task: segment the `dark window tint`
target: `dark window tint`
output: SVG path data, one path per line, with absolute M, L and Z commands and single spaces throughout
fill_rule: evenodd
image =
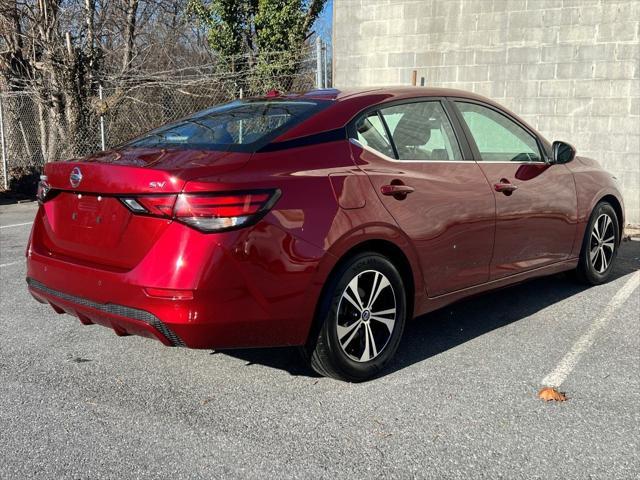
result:
M 383 124 L 377 112 L 371 112 L 357 121 L 356 126 L 356 131 L 357 139 L 361 144 L 369 147 L 390 157 L 394 158 L 394 153 Z
M 237 101 L 199 112 L 189 117 L 154 130 L 130 142 L 127 146 L 138 147 L 171 147 L 215 149 L 239 151 L 251 151 L 257 146 L 263 145 L 288 128 L 312 115 L 324 107 L 329 102 L 305 101 L 271 100 L 269 101 Z
M 491 161 L 510 161 L 525 162 L 542 160 L 537 141 L 529 132 L 513 121 L 492 109 L 476 104 L 460 102 L 456 102 L 478 148 L 482 160 Z
M 454 134 L 453 129 L 440 102 L 435 101 L 404 104 L 382 109 L 381 113 L 389 129 L 400 160 L 461 160 L 462 156 Z

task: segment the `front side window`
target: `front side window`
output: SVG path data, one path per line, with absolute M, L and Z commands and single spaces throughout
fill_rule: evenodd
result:
M 537 141 L 531 134 L 519 125 L 508 118 L 492 109 L 477 104 L 461 102 L 455 102 L 477 146 L 482 160 L 489 161 L 505 161 L 528 162 L 543 161 Z
M 381 113 L 389 129 L 400 160 L 430 160 L 434 161 L 461 160 L 462 156 L 452 127 L 440 101 L 426 101 L 424 102 L 408 103 L 382 109 Z
M 256 145 L 263 144 L 290 127 L 311 116 L 323 108 L 328 102 L 273 99 L 275 100 L 259 100 L 244 101 L 240 100 L 208 109 L 176 122 L 156 129 L 130 142 L 125 146 L 134 147 L 171 148 L 198 148 L 237 151 L 253 151 Z

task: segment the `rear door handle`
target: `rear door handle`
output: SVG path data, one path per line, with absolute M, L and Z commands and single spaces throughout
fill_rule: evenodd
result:
M 494 184 L 495 191 L 503 193 L 506 195 L 509 195 L 513 193 L 518 188 L 517 185 L 512 184 L 508 180 L 503 178 L 498 183 Z
M 410 193 L 414 192 L 415 190 L 414 188 L 407 185 L 399 184 L 392 184 L 386 185 L 381 186 L 381 194 L 388 196 L 405 196 Z

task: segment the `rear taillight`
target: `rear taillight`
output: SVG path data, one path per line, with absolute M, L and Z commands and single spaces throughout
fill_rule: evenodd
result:
M 239 228 L 253 224 L 260 220 L 272 207 L 281 195 L 279 190 L 234 192 L 226 193 L 186 193 L 175 195 L 161 195 L 129 197 L 119 199 L 132 213 L 172 218 L 204 232 L 216 232 Z
M 174 209 L 174 217 L 202 231 L 212 231 L 221 230 L 243 226 L 250 222 L 263 212 L 273 194 L 262 192 L 225 195 L 182 194 L 178 196 Z
M 160 196 L 143 196 L 136 198 L 137 201 L 149 214 L 157 216 L 172 216 L 173 208 L 175 203 L 176 197 L 175 195 L 166 196 L 165 194 Z
M 36 197 L 39 204 L 44 203 L 48 196 L 51 191 L 51 187 L 48 183 L 47 176 L 45 175 L 41 175 L 40 180 L 37 187 Z

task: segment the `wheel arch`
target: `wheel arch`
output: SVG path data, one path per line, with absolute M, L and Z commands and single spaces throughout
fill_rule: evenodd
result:
M 372 252 L 381 254 L 387 258 L 397 267 L 403 281 L 407 295 L 407 311 L 413 315 L 415 303 L 416 290 L 415 287 L 414 273 L 409 260 L 401 248 L 388 240 L 378 239 L 370 239 L 356 245 L 346 252 L 337 263 L 331 273 L 332 274 L 347 260 L 360 253 L 367 252 Z
M 322 325 L 321 319 L 319 317 L 319 312 L 323 306 L 321 303 L 325 297 L 329 282 L 333 275 L 350 259 L 356 255 L 365 252 L 379 253 L 387 258 L 397 267 L 405 286 L 405 291 L 407 295 L 407 312 L 410 312 L 409 320 L 415 315 L 416 298 L 421 287 L 416 284 L 416 278 L 417 272 L 412 268 L 410 259 L 406 252 L 399 246 L 395 243 L 387 239 L 379 238 L 369 238 L 349 247 L 339 256 L 327 274 L 317 299 L 311 324 L 307 338 L 307 345 L 316 339 Z
M 592 211 L 595 207 L 595 206 L 602 202 L 606 202 L 610 204 L 616 213 L 618 219 L 619 234 L 619 238 L 620 242 L 622 239 L 624 228 L 624 210 L 621 202 L 615 195 L 611 194 L 606 194 L 596 201 L 592 208 Z

